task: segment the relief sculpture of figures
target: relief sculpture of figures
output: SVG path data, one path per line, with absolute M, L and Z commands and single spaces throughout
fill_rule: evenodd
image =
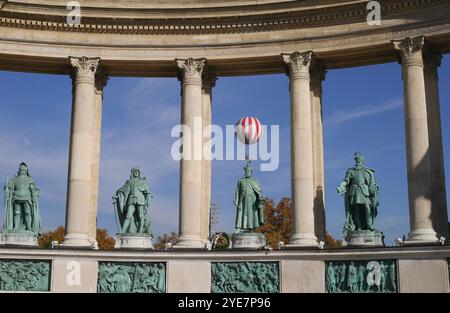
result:
M 42 261 L 5 260 L 1 260 L 0 263 L 0 291 L 49 291 L 50 287 L 50 275 L 51 269 L 50 262 Z
M 213 262 L 211 266 L 211 276 L 212 284 L 211 288 L 213 293 L 242 293 L 246 292 L 257 293 L 275 293 L 280 292 L 280 285 L 279 268 L 278 263 L 274 262 Z
M 165 292 L 166 271 L 164 263 L 124 263 L 100 262 L 99 267 L 99 274 L 98 278 L 97 291 L 101 293 L 160 293 Z
M 23 243 L 24 239 L 18 240 L 18 237 L 30 237 L 32 245 L 37 244 L 35 238 L 42 232 L 42 228 L 39 207 L 39 201 L 40 191 L 33 179 L 31 177 L 26 163 L 22 162 L 19 167 L 17 175 L 12 178 L 7 180 L 4 185 L 4 196 L 5 222 L 3 227 L 3 231 L 7 238 L 7 243 L 13 243 L 16 241 Z
M 121 188 L 117 190 L 116 194 L 113 198 L 113 203 L 115 204 L 119 225 L 119 233 L 148 234 L 152 234 L 151 223 L 147 212 L 152 197 L 145 177 L 141 177 L 140 169 L 136 167 L 132 168 L 130 178 Z
M 329 293 L 392 293 L 397 292 L 397 273 L 395 260 L 380 260 L 378 261 L 340 261 L 336 262 L 330 261 L 326 262 L 325 274 L 326 282 L 326 291 Z
M 374 228 L 374 222 L 376 215 L 377 217 L 379 203 L 378 196 L 379 188 L 375 179 L 375 171 L 369 168 L 364 165 L 364 158 L 362 154 L 358 152 L 354 155 L 355 167 L 348 169 L 344 179 L 336 189 L 339 194 L 344 195 L 345 211 L 344 237 L 348 246 L 382 246 L 382 234 Z

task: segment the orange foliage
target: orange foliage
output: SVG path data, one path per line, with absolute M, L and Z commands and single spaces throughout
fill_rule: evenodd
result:
M 58 241 L 60 244 L 64 239 L 65 230 L 63 226 L 59 226 L 58 228 L 52 231 L 44 232 L 38 239 L 39 246 L 46 248 L 51 248 L 51 241 Z M 114 238 L 109 235 L 106 229 L 99 228 L 97 230 L 96 239 L 98 243 L 100 250 L 112 250 L 115 242 Z
M 273 199 L 266 199 L 264 210 L 264 214 L 265 224 L 257 229 L 256 231 L 265 234 L 267 243 L 270 246 L 275 249 L 278 248 L 278 243 L 281 242 L 288 243 L 290 238 L 292 229 L 291 220 L 291 200 L 288 198 L 282 198 L 279 203 L 275 206 Z

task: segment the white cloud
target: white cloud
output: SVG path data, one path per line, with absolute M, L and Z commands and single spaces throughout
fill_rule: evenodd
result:
M 343 124 L 352 120 L 370 116 L 384 113 L 393 110 L 397 109 L 401 107 L 403 103 L 402 99 L 396 98 L 377 105 L 366 105 L 361 107 L 355 106 L 355 109 L 349 110 L 336 110 L 331 113 L 330 117 L 324 120 L 324 126 L 328 127 L 331 126 L 337 126 Z

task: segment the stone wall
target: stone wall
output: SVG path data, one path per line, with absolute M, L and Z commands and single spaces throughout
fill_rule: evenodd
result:
M 314 250 L 240 251 L 203 252 L 177 251 L 110 251 L 23 249 L 0 248 L 0 292 L 22 291 L 41 292 L 194 292 L 200 293 L 219 292 L 280 292 L 284 293 L 363 292 L 438 292 L 443 293 L 450 292 L 449 283 L 450 277 L 449 272 L 450 246 L 437 247 L 405 247 L 370 249 Z

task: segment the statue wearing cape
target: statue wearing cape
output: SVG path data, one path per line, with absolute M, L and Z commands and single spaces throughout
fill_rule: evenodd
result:
M 264 209 L 265 199 L 262 194 L 261 188 L 259 182 L 255 179 L 251 177 L 253 170 L 249 161 L 245 169 L 245 177 L 239 180 L 236 187 L 234 203 L 237 208 L 236 223 L 236 232 L 245 231 L 250 231 L 264 224 Z
M 40 191 L 36 184 L 31 177 L 26 164 L 21 162 L 18 174 L 12 178 L 7 180 L 4 185 L 4 200 L 5 216 L 4 231 L 29 231 L 37 235 L 42 234 L 41 218 L 40 218 L 38 197 L 40 196 Z
M 131 171 L 130 179 L 120 188 L 116 191 L 116 196 L 113 196 L 113 203 L 116 207 L 116 211 L 119 224 L 118 227 L 120 233 L 139 233 L 152 234 L 151 223 L 147 213 L 147 208 L 149 207 L 151 196 L 147 182 L 145 178 L 141 178 L 139 169 L 134 167 Z
M 344 193 L 345 209 L 345 216 L 344 233 L 356 230 L 368 230 L 373 231 L 375 230 L 373 226 L 379 204 L 378 195 L 378 186 L 375 179 L 374 170 L 364 166 L 364 158 L 360 153 L 356 153 L 355 156 L 356 166 L 347 170 L 345 177 L 337 189 L 340 194 Z

